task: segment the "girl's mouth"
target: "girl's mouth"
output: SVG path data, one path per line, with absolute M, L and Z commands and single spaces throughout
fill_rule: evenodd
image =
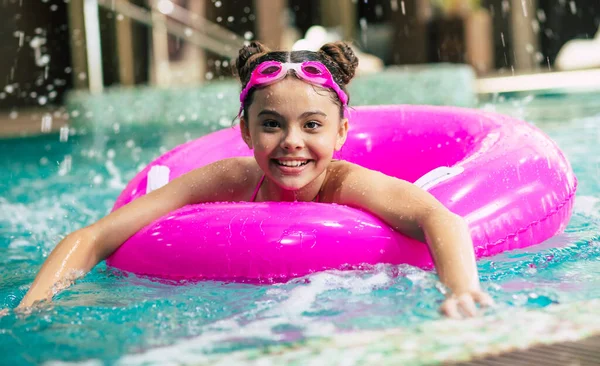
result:
M 310 162 L 312 160 L 287 160 L 271 159 L 278 165 L 284 167 L 288 167 L 295 168 L 304 166 Z

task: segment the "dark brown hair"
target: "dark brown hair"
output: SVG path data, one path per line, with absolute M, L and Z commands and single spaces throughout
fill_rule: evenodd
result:
M 341 42 L 328 43 L 322 46 L 317 52 L 309 51 L 272 51 L 268 48 L 259 42 L 255 41 L 240 49 L 238 57 L 235 63 L 236 70 L 243 89 L 249 81 L 252 71 L 261 63 L 265 61 L 272 61 L 300 63 L 306 61 L 318 61 L 325 65 L 331 74 L 334 80 L 347 95 L 346 86 L 354 76 L 358 63 L 358 59 L 351 48 L 347 43 Z M 243 116 L 247 119 L 247 111 L 253 100 L 253 90 L 251 90 L 243 104 Z M 340 106 L 340 116 L 343 116 L 343 107 L 340 100 L 335 93 L 331 91 L 334 102 Z

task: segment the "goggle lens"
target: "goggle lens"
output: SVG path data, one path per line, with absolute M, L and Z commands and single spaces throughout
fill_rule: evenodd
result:
M 281 66 L 278 66 L 272 65 L 260 70 L 260 74 L 263 75 L 271 75 L 275 74 L 281 70 Z
M 317 76 L 318 75 L 322 75 L 322 71 L 317 67 L 310 65 L 306 66 L 303 66 L 302 69 L 306 74 Z

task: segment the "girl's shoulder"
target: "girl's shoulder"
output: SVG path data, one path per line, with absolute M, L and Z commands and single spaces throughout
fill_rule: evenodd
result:
M 328 169 L 329 177 L 328 181 L 330 181 L 333 183 L 341 183 L 349 176 L 357 174 L 361 174 L 369 170 L 357 164 L 353 163 L 343 160 L 332 160 L 332 161 Z
M 339 192 L 343 186 L 347 185 L 348 180 L 355 180 L 361 176 L 365 175 L 369 170 L 359 165 L 343 160 L 334 160 L 329 164 L 324 192 Z
M 253 157 L 235 157 L 220 160 L 196 169 L 190 173 L 189 179 L 189 183 L 194 189 L 193 195 L 197 197 L 196 202 L 219 201 L 243 201 L 247 199 L 255 184 L 262 175 L 261 171 Z

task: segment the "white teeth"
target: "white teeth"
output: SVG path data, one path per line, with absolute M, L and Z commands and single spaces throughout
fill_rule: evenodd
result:
M 290 167 L 299 167 L 307 164 L 309 162 L 307 161 L 296 161 L 288 160 L 284 161 L 280 160 L 276 160 L 279 165 Z

